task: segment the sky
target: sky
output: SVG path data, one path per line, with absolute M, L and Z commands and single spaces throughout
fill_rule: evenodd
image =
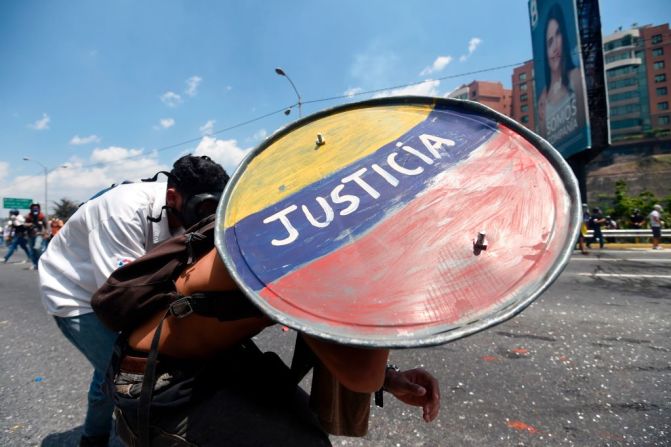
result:
M 160 170 L 168 170 L 175 160 L 186 153 L 207 154 L 223 165 L 231 175 L 245 155 L 278 129 L 298 119 L 297 96 L 288 79 L 274 73 L 280 66 L 294 83 L 304 103 L 301 111 L 304 116 L 345 103 L 382 96 L 413 94 L 443 97 L 460 85 L 476 80 L 499 81 L 510 89 L 512 67 L 532 58 L 527 0 L 404 0 L 236 0 L 207 1 L 149 0 L 142 1 L 52 0 L 7 0 L 0 5 L 0 197 L 29 198 L 44 204 L 46 169 L 49 205 L 63 197 L 78 203 L 114 183 L 148 177 Z M 669 23 L 671 14 L 668 0 L 600 0 L 602 32 L 606 36 L 621 26 Z M 282 112 L 291 107 L 289 116 Z

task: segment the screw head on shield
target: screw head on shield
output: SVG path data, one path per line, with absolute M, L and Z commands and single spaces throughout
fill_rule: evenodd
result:
M 481 252 L 482 251 L 487 249 L 487 243 L 485 238 L 486 234 L 484 230 L 479 232 L 476 240 L 473 240 L 473 251 L 474 255 L 478 256 Z

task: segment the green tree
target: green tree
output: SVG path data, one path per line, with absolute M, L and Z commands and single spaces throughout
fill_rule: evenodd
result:
M 54 203 L 53 215 L 61 219 L 65 222 L 77 211 L 78 207 L 76 203 L 66 198 L 62 198 Z
M 651 191 L 644 191 L 635 196 L 628 195 L 628 187 L 625 181 L 620 180 L 616 182 L 614 204 L 612 212 L 613 217 L 629 226 L 629 218 L 633 213 L 633 209 L 639 209 L 644 216 L 651 212 L 654 204 L 661 204 L 668 203 L 668 198 L 661 200 L 655 196 Z

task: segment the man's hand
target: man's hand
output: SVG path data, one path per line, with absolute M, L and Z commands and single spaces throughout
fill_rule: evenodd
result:
M 421 406 L 423 410 L 423 419 L 427 422 L 433 421 L 438 415 L 440 407 L 440 391 L 438 381 L 429 373 L 421 368 L 398 372 L 392 369 L 387 369 L 384 385 L 384 389 L 406 404 L 414 406 Z

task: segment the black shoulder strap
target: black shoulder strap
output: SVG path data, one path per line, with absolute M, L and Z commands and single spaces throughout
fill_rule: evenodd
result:
M 158 356 L 158 346 L 162 330 L 162 326 L 166 318 L 171 315 L 177 318 L 184 318 L 194 313 L 205 316 L 214 316 L 223 321 L 232 321 L 244 318 L 263 315 L 239 290 L 230 292 L 218 292 L 198 293 L 188 296 L 183 296 L 172 302 L 170 306 L 161 319 L 158 324 L 152 340 L 143 379 L 138 408 L 138 431 L 140 447 L 147 447 L 151 446 L 150 431 L 151 403 L 156 377 L 156 367 Z M 251 340 L 243 343 L 246 347 L 258 349 Z
M 263 315 L 259 309 L 251 303 L 241 291 L 235 290 L 236 291 L 216 292 L 210 292 L 196 293 L 189 296 L 183 296 L 172 302 L 168 310 L 170 314 L 178 318 L 182 318 L 194 313 L 202 316 L 215 317 L 221 321 L 233 321 L 245 318 L 254 317 Z

